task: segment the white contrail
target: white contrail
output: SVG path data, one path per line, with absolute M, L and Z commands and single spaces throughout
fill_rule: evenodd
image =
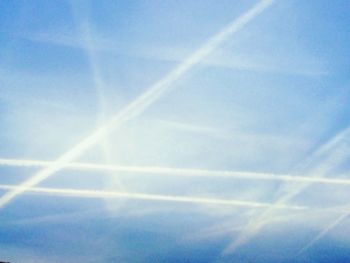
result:
M 132 199 L 154 201 L 179 202 L 184 203 L 191 203 L 211 205 L 225 205 L 238 207 L 257 208 L 265 208 L 271 205 L 267 203 L 246 201 L 227 199 L 204 198 L 184 196 L 159 195 L 153 194 L 135 193 L 110 191 L 88 190 L 65 189 L 53 188 L 29 187 L 30 188 L 21 189 L 23 186 L 4 185 L 0 185 L 0 189 L 4 190 L 24 190 L 28 192 L 52 195 L 67 196 L 73 197 L 92 198 L 117 198 Z M 282 205 L 277 208 L 282 209 L 304 210 L 307 208 L 302 206 L 296 206 Z
M 231 253 L 235 251 L 239 247 L 245 244 L 252 238 L 258 234 L 264 225 L 264 221 L 266 221 L 266 218 L 273 213 L 275 209 L 273 205 L 264 211 L 255 219 L 248 223 L 236 240 L 232 243 L 224 250 L 224 254 Z M 333 149 L 337 147 L 346 138 L 347 138 L 350 132 L 350 126 L 339 133 L 330 140 L 322 145 L 303 163 L 306 166 L 310 165 L 313 161 L 313 159 L 317 159 L 328 151 Z M 346 155 L 341 147 L 340 150 L 334 154 L 327 160 L 329 162 L 324 162 L 317 168 L 312 170 L 310 178 L 315 178 L 315 174 L 318 174 L 318 176 L 323 176 L 333 167 L 339 164 L 343 160 Z M 303 182 L 303 184 L 295 186 L 292 188 L 284 195 L 275 202 L 275 205 L 285 204 L 311 184 L 314 182 Z
M 298 255 L 299 255 L 305 252 L 317 242 L 322 238 L 330 231 L 333 229 L 339 224 L 346 218 L 350 215 L 350 214 L 349 210 L 348 212 L 344 213 L 337 218 L 337 219 L 332 222 L 325 228 L 314 238 L 306 245 L 299 251 Z
M 167 75 L 148 89 L 144 93 L 129 104 L 113 118 L 79 143 L 71 149 L 58 158 L 54 165 L 48 167 L 42 170 L 21 184 L 20 188 L 12 189 L 0 198 L 0 208 L 4 207 L 8 203 L 17 196 L 24 192 L 29 188 L 35 186 L 63 168 L 68 163 L 73 161 L 82 155 L 85 151 L 93 146 L 109 133 L 113 129 L 121 125 L 130 119 L 140 114 L 150 105 L 154 102 L 169 89 L 169 86 L 192 68 L 219 46 L 225 40 L 240 29 L 262 12 L 274 2 L 273 0 L 262 0 L 245 13 L 240 16 L 207 41 L 203 46 L 198 49 L 187 59 Z
M 343 221 L 346 218 L 350 215 L 350 211 L 346 211 L 338 217 L 328 225 L 315 237 L 300 250 L 298 254 L 301 254 L 305 252 L 322 238 L 330 231 Z M 347 128 L 341 133 L 337 136 L 335 137 L 335 141 L 339 142 L 340 141 L 346 137 L 348 135 L 350 128 Z
M 89 63 L 92 77 L 95 88 L 97 94 L 97 98 L 99 107 L 98 121 L 98 125 L 105 123 L 106 119 L 106 104 L 104 96 L 105 83 L 103 79 L 101 71 L 99 66 L 94 47 L 94 42 L 91 36 L 90 28 L 89 23 L 87 17 L 80 16 L 80 20 L 78 17 L 80 13 L 77 12 L 82 10 L 73 4 L 75 3 L 71 3 L 71 8 L 75 16 L 77 26 L 81 34 L 81 46 L 83 46 L 87 56 Z M 109 138 L 106 133 L 106 136 L 101 136 L 105 138 L 103 138 L 101 143 L 105 161 L 109 164 L 112 162 L 110 144 Z M 117 183 L 119 189 L 125 190 L 125 188 L 119 179 L 115 178 L 115 182 Z
M 95 171 L 106 171 L 123 172 L 159 175 L 166 176 L 177 176 L 186 177 L 190 176 L 195 177 L 213 177 L 217 178 L 222 177 L 249 180 L 276 181 L 287 182 L 313 183 L 339 185 L 350 185 L 350 179 L 342 179 L 318 177 L 309 177 L 284 174 L 264 173 L 256 172 L 217 170 L 194 169 L 150 166 L 128 166 L 112 165 L 75 162 L 73 163 L 69 163 L 61 169 L 65 169 Z M 15 159 L 4 159 L 0 158 L 0 165 L 20 167 L 47 167 L 55 165 L 55 162 L 51 161 Z

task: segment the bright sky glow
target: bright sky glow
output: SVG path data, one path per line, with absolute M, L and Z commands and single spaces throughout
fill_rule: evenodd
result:
M 329 262 L 350 262 L 350 207 L 349 203 L 350 111 L 349 103 L 350 35 L 350 3 L 346 1 L 257 0 L 149 1 L 26 1 L 0 1 L 0 261 L 25 262 Z

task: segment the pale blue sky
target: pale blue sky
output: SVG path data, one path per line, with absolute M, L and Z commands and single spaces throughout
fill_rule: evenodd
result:
M 349 178 L 349 78 L 350 60 L 349 1 L 313 1 L 288 0 L 276 1 L 222 42 L 211 53 L 170 85 L 167 91 L 136 117 L 129 120 L 74 161 L 140 167 L 146 166 L 268 173 L 306 177 Z M 128 172 L 84 171 L 62 169 L 37 186 L 43 187 L 110 191 L 247 201 L 272 204 L 276 202 L 307 207 L 307 211 L 277 210 L 157 201 L 71 197 L 55 195 L 23 193 L 0 210 L 0 259 L 15 262 L 165 262 L 344 262 L 349 260 L 349 220 L 345 216 L 349 208 L 349 185 L 316 184 L 304 186 L 272 180 L 254 180 L 214 177 L 186 177 L 164 174 Z M 233 21 L 256 5 L 258 1 L 33 1 L 4 1 L 0 1 L 0 159 L 54 161 L 172 71 L 208 40 Z M 19 185 L 42 168 L 0 165 L 0 185 Z M 345 219 L 331 229 L 324 231 L 343 214 Z M 321 231 L 325 232 L 310 247 L 306 247 Z

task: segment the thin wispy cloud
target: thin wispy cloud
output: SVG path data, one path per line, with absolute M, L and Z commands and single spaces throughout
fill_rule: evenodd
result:
M 103 208 L 98 208 L 96 209 L 91 209 L 83 211 L 77 211 L 64 213 L 60 213 L 41 216 L 21 219 L 11 220 L 10 222 L 4 223 L 4 225 L 13 226 L 11 225 L 19 226 L 38 225 L 50 223 L 79 221 L 83 219 L 85 220 L 88 218 L 93 218 L 103 213 L 106 210 Z
M 311 77 L 326 77 L 332 74 L 322 61 L 317 62 L 315 57 L 305 55 L 298 57 L 294 63 L 290 63 L 290 59 L 286 58 L 287 54 L 279 57 L 265 56 L 260 56 L 244 51 L 233 51 L 229 48 L 224 49 L 200 62 L 203 66 L 216 67 L 224 69 L 230 69 L 236 71 L 247 71 L 271 74 L 271 73 Z M 113 55 L 125 55 L 137 58 L 177 63 L 182 62 L 186 55 L 190 53 L 190 49 L 173 46 L 163 47 L 165 46 L 148 46 L 131 48 L 131 51 L 125 48 L 123 43 L 118 49 L 113 39 L 109 39 L 103 36 L 93 36 L 90 31 L 90 39 L 95 45 L 86 45 L 74 35 L 71 35 L 62 33 L 54 35 L 51 33 L 34 33 L 30 35 L 18 35 L 18 37 L 30 40 L 30 41 L 55 45 L 77 49 L 82 49 L 90 53 L 107 53 Z
M 233 227 L 232 220 L 232 219 L 227 222 L 220 224 L 215 225 L 201 230 L 196 233 L 192 233 L 188 234 L 185 238 L 187 240 L 210 240 L 217 239 L 230 235 L 239 233 L 245 227 L 245 223 L 237 224 Z M 290 217 L 290 215 L 286 216 L 287 215 L 276 215 L 275 217 L 267 219 L 265 223 L 263 224 L 274 224 L 282 222 L 288 221 Z M 249 215 L 247 215 L 246 218 L 249 218 Z
M 168 129 L 172 129 L 176 131 L 188 132 L 190 133 L 207 135 L 213 137 L 219 138 L 226 139 L 230 138 L 231 134 L 227 131 L 212 127 L 206 126 L 197 125 L 181 122 L 172 121 L 166 120 L 157 120 L 157 123 L 164 126 L 164 127 Z

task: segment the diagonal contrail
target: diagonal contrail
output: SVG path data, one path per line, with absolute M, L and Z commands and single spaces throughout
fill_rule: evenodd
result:
M 348 211 L 337 217 L 337 219 L 333 221 L 328 225 L 314 238 L 306 245 L 299 251 L 298 255 L 299 255 L 305 252 L 310 248 L 317 242 L 322 238 L 330 231 L 333 229 L 345 219 L 350 215 L 350 212 Z
M 333 167 L 339 164 L 344 158 L 348 152 L 344 152 L 342 148 L 339 149 L 339 146 L 342 142 L 345 139 L 349 136 L 350 132 L 350 127 L 348 127 L 342 131 L 332 138 L 327 142 L 323 144 L 300 166 L 307 167 L 312 164 L 313 160 L 319 158 L 319 156 L 325 154 L 326 152 L 338 147 L 337 152 L 331 156 L 328 160 L 312 170 L 310 178 L 314 178 L 315 174 L 318 174 L 319 176 L 323 176 Z M 251 239 L 258 234 L 264 225 L 264 221 L 273 213 L 275 209 L 273 205 L 261 213 L 259 216 L 248 223 L 236 240 L 232 243 L 224 250 L 224 254 L 232 253 L 239 247 L 247 243 Z M 292 188 L 284 195 L 275 202 L 275 205 L 285 204 L 294 197 L 310 185 L 313 182 L 303 182 L 303 183 Z
M 198 49 L 187 59 L 167 75 L 148 89 L 141 95 L 129 104 L 108 122 L 102 126 L 71 149 L 58 158 L 54 165 L 49 166 L 22 183 L 19 188 L 12 189 L 0 198 L 0 209 L 7 204 L 13 199 L 24 192 L 29 188 L 35 186 L 63 168 L 66 164 L 71 162 L 80 157 L 83 153 L 94 145 L 115 128 L 121 125 L 130 119 L 137 116 L 158 99 L 168 90 L 170 85 L 191 69 L 214 50 L 228 38 L 242 28 L 249 22 L 261 13 L 272 4 L 275 0 L 262 0 L 255 5 L 249 10 L 240 16 L 207 41 L 203 46 Z
M 312 177 L 283 174 L 253 172 L 241 171 L 217 170 L 194 169 L 184 168 L 161 167 L 157 166 L 130 166 L 112 165 L 76 162 L 66 164 L 62 169 L 80 170 L 87 171 L 107 171 L 122 172 L 144 174 L 160 175 L 164 176 L 195 177 L 229 178 L 249 180 L 274 181 L 287 182 L 312 183 L 338 185 L 350 185 L 350 179 L 343 179 L 319 177 Z M 20 159 L 0 159 L 0 166 L 29 167 L 48 167 L 56 164 L 52 161 Z
M 305 252 L 321 239 L 330 231 L 333 229 L 345 219 L 350 215 L 350 213 L 349 211 L 345 211 L 333 221 L 329 224 L 318 234 L 308 243 L 299 251 L 298 255 L 299 255 Z M 348 135 L 350 127 L 349 129 L 345 129 L 342 133 L 341 136 L 337 136 L 337 139 L 338 141 L 342 139 L 347 135 Z
M 150 201 L 161 201 L 170 202 L 191 203 L 197 204 L 216 205 L 224 205 L 237 207 L 258 208 L 265 208 L 270 206 L 269 203 L 246 201 L 227 199 L 204 198 L 185 196 L 164 195 L 148 194 L 141 193 L 121 192 L 111 191 L 89 190 L 65 189 L 57 188 L 27 187 L 23 190 L 29 192 L 50 195 L 54 195 L 74 197 L 89 198 L 117 198 L 132 199 Z M 281 205 L 276 208 L 281 209 L 304 210 L 308 208 L 300 206 Z M 20 186 L 8 185 L 0 185 L 0 189 L 5 190 L 19 190 L 23 187 Z

